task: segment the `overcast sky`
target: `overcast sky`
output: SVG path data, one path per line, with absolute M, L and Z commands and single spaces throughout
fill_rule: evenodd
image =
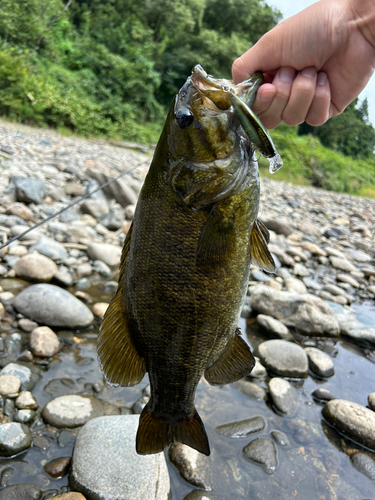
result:
M 283 13 L 284 19 L 293 15 L 307 7 L 315 2 L 317 0 L 265 0 L 268 4 L 276 7 Z M 373 125 L 375 124 L 375 76 L 374 74 L 370 81 L 364 90 L 359 97 L 362 101 L 366 96 L 369 104 L 369 111 L 370 119 Z

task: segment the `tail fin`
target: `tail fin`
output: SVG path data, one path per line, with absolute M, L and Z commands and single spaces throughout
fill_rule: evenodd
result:
M 156 416 L 149 408 L 149 402 L 143 410 L 140 418 L 136 441 L 136 450 L 138 454 L 149 454 L 161 452 L 170 444 L 174 442 L 179 442 L 185 444 L 206 455 L 210 455 L 210 449 L 207 435 L 202 421 L 196 410 L 192 418 L 187 417 L 176 421 L 172 421 L 167 419 Z

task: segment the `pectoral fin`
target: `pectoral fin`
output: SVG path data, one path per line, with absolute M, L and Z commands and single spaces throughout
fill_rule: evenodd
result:
M 267 229 L 261 221 L 257 220 L 254 223 L 253 228 L 251 234 L 251 242 L 250 246 L 251 252 L 251 257 L 252 263 L 259 267 L 261 269 L 273 273 L 275 272 L 275 264 L 272 256 L 268 249 L 267 243 L 269 242 L 269 233 Z
M 196 253 L 196 260 L 197 266 L 212 265 L 222 265 L 230 260 L 235 249 L 236 241 L 236 231 L 233 219 L 223 216 L 219 211 L 215 205 L 209 215 L 204 225 L 198 241 Z
M 125 265 L 128 252 L 132 228 L 129 229 L 122 253 L 118 289 L 109 306 L 104 316 L 100 329 L 97 342 L 97 353 L 100 365 L 106 380 L 110 385 L 133 386 L 141 381 L 146 371 L 145 361 L 138 353 L 135 348 L 131 339 L 126 316 L 126 311 L 122 299 Z
M 233 339 L 229 341 L 229 344 L 224 352 L 213 365 L 205 370 L 204 375 L 207 381 L 212 385 L 220 385 L 234 382 L 244 377 L 250 373 L 255 364 L 255 360 L 248 345 L 241 337 L 238 330 L 237 330 Z

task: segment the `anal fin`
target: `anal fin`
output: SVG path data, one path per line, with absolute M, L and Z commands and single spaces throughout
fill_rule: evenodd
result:
M 147 403 L 141 414 L 139 424 L 136 440 L 136 449 L 137 453 L 142 455 L 156 453 L 163 451 L 168 445 L 174 442 L 185 444 L 206 455 L 210 455 L 210 449 L 206 432 L 202 421 L 196 410 L 191 418 L 187 417 L 176 420 L 166 417 L 161 417 L 155 414 L 150 408 L 150 403 Z
M 244 377 L 250 373 L 255 364 L 255 360 L 248 345 L 241 337 L 237 330 L 233 339 L 229 341 L 229 344 L 224 352 L 216 361 L 213 365 L 205 370 L 204 375 L 207 381 L 212 385 L 220 385 L 234 382 Z
M 275 272 L 275 264 L 272 256 L 268 248 L 267 244 L 269 241 L 269 233 L 267 229 L 263 223 L 259 220 L 255 220 L 251 234 L 250 240 L 251 262 L 263 270 L 273 273 Z
M 131 229 L 130 229 L 126 238 L 122 254 L 118 289 L 109 306 L 104 316 L 101 324 L 97 341 L 97 353 L 100 365 L 106 380 L 111 385 L 132 386 L 137 384 L 141 381 L 145 374 L 146 370 L 145 360 L 138 353 L 131 339 L 127 321 L 125 308 L 122 298 L 124 278 L 124 270 L 130 241 Z

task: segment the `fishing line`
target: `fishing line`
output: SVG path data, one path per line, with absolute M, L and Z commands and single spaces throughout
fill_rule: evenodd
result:
M 101 190 L 124 176 L 132 172 L 138 168 L 148 163 L 148 160 L 142 163 L 125 172 L 124 172 L 113 179 L 107 182 L 71 203 L 54 214 L 53 214 L 42 221 L 29 228 L 24 232 L 18 235 L 7 241 L 0 246 L 0 250 L 6 247 L 15 241 L 22 237 L 56 217 L 60 215 L 67 210 L 72 207 L 89 197 L 93 194 Z

